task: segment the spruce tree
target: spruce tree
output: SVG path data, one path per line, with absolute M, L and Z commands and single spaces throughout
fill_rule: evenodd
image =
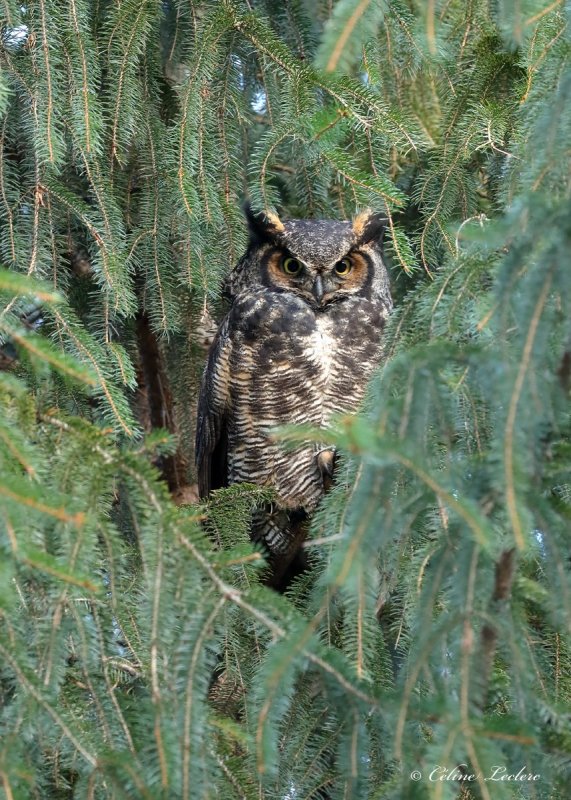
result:
M 440 798 L 560 800 L 571 793 L 571 587 L 568 545 L 571 511 L 569 394 L 571 389 L 570 40 L 567 5 L 559 0 L 339 0 L 335 3 L 261 0 L 2 0 L 0 6 L 0 797 L 10 800 L 179 798 Z M 245 249 L 244 198 L 286 217 L 347 218 L 365 206 L 387 213 L 387 251 L 396 306 L 386 336 L 386 353 L 361 414 L 339 420 L 325 436 L 341 450 L 335 485 L 315 517 L 305 547 L 310 565 L 282 596 L 264 586 L 264 559 L 248 540 L 250 510 L 266 498 L 258 486 L 236 486 L 216 492 L 206 507 L 195 497 L 192 447 L 197 387 L 209 335 L 222 310 L 219 283 Z M 280 433 L 285 441 L 324 433 L 291 428 Z

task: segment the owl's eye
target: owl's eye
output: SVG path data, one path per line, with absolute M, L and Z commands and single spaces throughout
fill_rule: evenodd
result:
M 301 262 L 296 259 L 292 257 L 286 257 L 282 262 L 282 269 L 285 274 L 290 276 L 294 276 L 299 274 L 302 270 L 302 266 Z
M 345 258 L 338 262 L 337 263 L 334 268 L 335 272 L 338 276 L 344 276 L 348 275 L 351 271 L 353 267 L 351 260 L 349 258 Z

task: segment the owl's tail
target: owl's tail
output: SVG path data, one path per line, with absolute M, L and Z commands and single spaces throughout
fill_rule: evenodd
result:
M 311 514 L 303 508 L 285 509 L 271 503 L 253 512 L 251 534 L 253 541 L 261 543 L 268 553 L 272 575 L 268 583 L 275 588 L 288 584 L 287 576 L 300 573 L 305 567 L 305 555 L 301 547 L 308 533 Z M 326 446 L 317 452 L 316 459 L 322 477 L 323 485 L 322 494 L 326 493 L 332 485 L 336 459 L 336 451 L 334 447 Z
M 308 514 L 302 509 L 287 510 L 279 508 L 270 503 L 263 508 L 255 510 L 252 517 L 252 539 L 263 544 L 271 555 L 282 558 L 298 549 L 307 531 Z
M 283 591 L 294 576 L 300 574 L 305 568 L 305 555 L 301 546 L 307 535 L 309 524 L 309 516 L 305 510 L 301 509 L 288 510 L 277 508 L 273 504 L 269 504 L 263 508 L 254 511 L 252 519 L 252 538 L 255 542 L 259 542 L 267 552 L 270 570 L 266 584 L 279 591 Z

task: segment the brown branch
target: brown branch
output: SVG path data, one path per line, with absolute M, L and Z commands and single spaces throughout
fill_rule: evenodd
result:
M 140 423 L 146 432 L 159 428 L 165 429 L 171 433 L 176 433 L 176 424 L 172 394 L 163 357 L 157 338 L 150 325 L 148 316 L 142 312 L 137 315 L 136 325 L 139 359 L 137 367 L 137 412 Z M 187 462 L 179 446 L 172 456 L 162 456 L 157 464 L 171 492 L 176 493 L 182 490 L 187 484 Z
M 489 684 L 498 642 L 498 627 L 492 620 L 498 619 L 505 610 L 510 600 L 515 568 L 515 547 L 502 552 L 496 564 L 494 590 L 489 605 L 488 616 L 490 620 L 485 622 L 481 630 L 479 654 L 481 665 L 477 671 L 479 688 L 477 704 L 482 710 L 485 705 L 487 698 Z
M 571 349 L 565 351 L 562 357 L 557 373 L 561 387 L 567 393 L 571 387 Z

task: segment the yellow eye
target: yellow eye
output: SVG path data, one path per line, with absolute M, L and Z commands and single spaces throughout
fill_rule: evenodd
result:
M 299 274 L 301 272 L 302 266 L 301 262 L 294 258 L 290 257 L 286 257 L 282 263 L 282 269 L 284 273 L 290 276 L 294 276 Z
M 345 276 L 349 274 L 352 269 L 352 263 L 349 258 L 345 258 L 340 261 L 335 265 L 334 270 L 338 276 Z

